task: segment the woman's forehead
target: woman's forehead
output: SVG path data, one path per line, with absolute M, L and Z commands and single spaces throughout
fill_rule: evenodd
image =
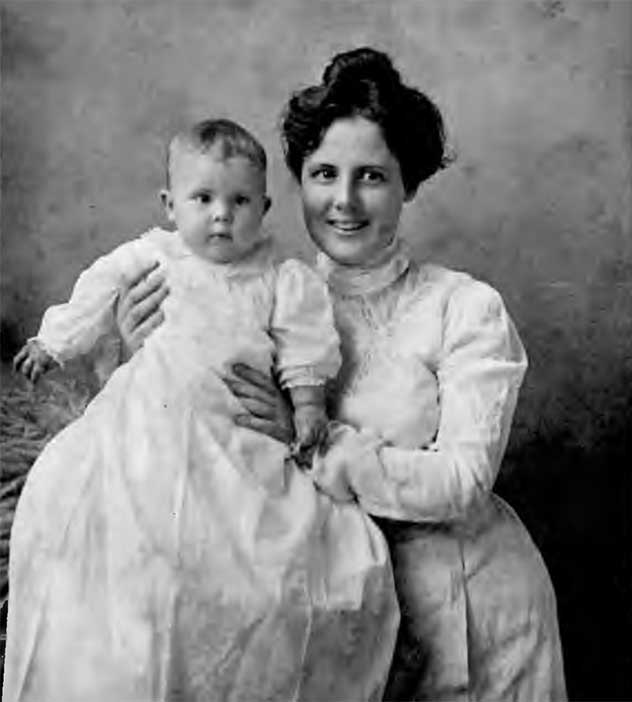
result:
M 318 148 L 309 156 L 308 161 L 352 163 L 372 163 L 386 165 L 390 164 L 394 158 L 386 143 L 379 125 L 361 116 L 335 120 L 326 131 Z

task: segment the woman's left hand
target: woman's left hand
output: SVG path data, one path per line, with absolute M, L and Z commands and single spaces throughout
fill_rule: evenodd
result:
M 347 431 L 345 427 L 337 422 L 330 422 L 328 427 L 325 441 L 320 444 L 313 457 L 310 476 L 319 489 L 337 502 L 346 502 L 355 500 L 355 495 L 350 485 L 347 466 L 347 458 L 344 439 Z
M 233 377 L 223 378 L 229 388 L 249 413 L 237 415 L 234 420 L 237 425 L 257 431 L 289 445 L 294 439 L 294 430 L 292 410 L 288 400 L 282 393 L 276 382 L 267 375 L 255 369 L 243 364 L 236 364 L 232 367 Z

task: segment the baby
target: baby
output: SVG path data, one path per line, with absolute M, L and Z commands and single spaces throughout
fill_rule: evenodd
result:
M 193 254 L 211 263 L 225 265 L 245 260 L 256 250 L 270 244 L 264 238 L 261 228 L 263 218 L 272 203 L 266 192 L 266 155 L 262 147 L 248 132 L 229 120 L 209 120 L 195 125 L 190 131 L 177 134 L 169 145 L 167 163 L 167 188 L 160 193 L 168 219 L 175 224 L 182 244 Z M 285 382 L 293 403 L 296 438 L 292 452 L 300 465 L 309 465 L 311 453 L 323 435 L 327 422 L 322 380 L 309 375 L 303 385 L 294 380 Z M 15 358 L 14 366 L 32 381 L 73 353 L 70 349 L 57 348 L 55 343 L 60 331 L 54 326 L 67 324 L 74 311 L 68 305 L 51 309 L 45 317 L 39 336 L 29 340 Z M 320 341 L 315 329 L 308 332 L 310 323 L 325 324 L 324 344 L 335 366 L 337 362 L 332 340 L 335 334 L 329 321 L 323 318 L 327 305 L 324 300 L 302 300 L 305 309 L 295 309 L 296 320 L 301 328 L 298 335 L 309 333 L 320 348 Z M 165 233 L 155 230 L 145 236 L 158 242 Z M 312 277 L 306 268 L 298 268 L 301 276 Z M 312 279 L 309 283 L 313 288 L 318 287 Z M 122 277 L 127 267 L 123 261 Z
M 48 444 L 30 472 L 18 506 L 11 536 L 10 591 L 4 699 L 61 701 L 164 700 L 376 699 L 380 697 L 392 653 L 398 617 L 389 559 L 382 535 L 353 502 L 335 503 L 316 489 L 307 471 L 297 470 L 283 443 L 235 424 L 233 418 L 244 410 L 223 379 L 236 361 L 278 376 L 293 400 L 298 459 L 307 464 L 326 427 L 323 386 L 340 368 L 338 341 L 325 284 L 307 266 L 293 259 L 279 263 L 271 240 L 260 227 L 271 202 L 266 193 L 265 150 L 246 130 L 229 120 L 207 120 L 175 135 L 168 148 L 168 183 L 161 196 L 175 231 L 154 229 L 99 259 L 79 277 L 69 302 L 46 310 L 39 333 L 16 357 L 16 367 L 33 381 L 53 365 L 89 351 L 112 329 L 120 284 L 156 260 L 161 264 L 171 292 L 163 303 L 164 321 L 129 362 L 119 367 L 81 416 Z

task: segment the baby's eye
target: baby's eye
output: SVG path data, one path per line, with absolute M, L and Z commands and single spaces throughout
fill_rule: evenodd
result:
M 211 201 L 211 194 L 209 193 L 197 193 L 194 197 L 194 199 L 197 203 L 207 205 L 205 204 L 209 204 Z
M 238 206 L 242 206 L 246 205 L 250 202 L 250 198 L 248 196 L 244 195 L 237 195 L 234 200 L 235 204 Z

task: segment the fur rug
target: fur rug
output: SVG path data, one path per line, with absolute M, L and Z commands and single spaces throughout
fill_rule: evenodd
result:
M 2 675 L 8 592 L 8 570 L 10 531 L 16 506 L 30 468 L 46 443 L 70 422 L 81 414 L 94 391 L 94 383 L 88 380 L 83 372 L 73 376 L 70 372 L 56 371 L 33 386 L 3 365 L 0 374 L 1 385 L 0 400 L 0 682 Z
M 0 397 L 0 603 L 6 599 L 6 570 L 8 563 L 9 536 L 14 510 L 29 469 L 48 440 L 81 414 L 90 397 L 90 391 L 83 381 L 66 377 L 60 372 L 55 373 L 33 386 L 4 367 L 2 373 L 2 391 Z

